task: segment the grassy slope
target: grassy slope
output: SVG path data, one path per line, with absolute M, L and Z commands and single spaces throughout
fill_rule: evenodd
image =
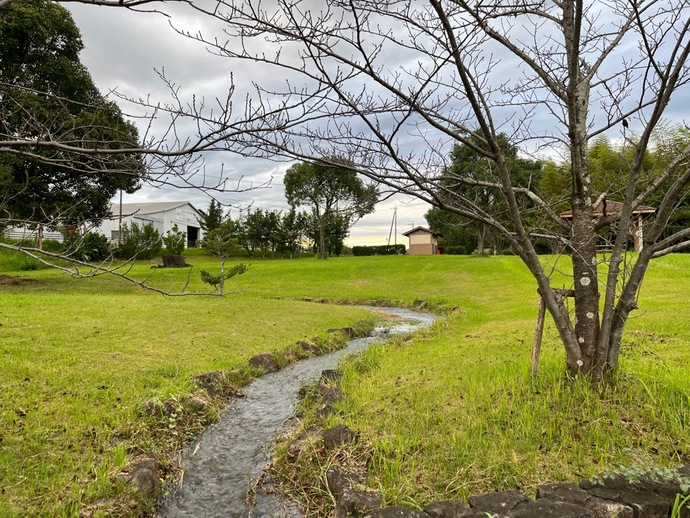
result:
M 341 327 L 367 316 L 367 312 L 355 308 L 326 306 L 294 301 L 268 300 L 249 292 L 221 299 L 208 297 L 167 298 L 110 278 L 75 280 L 52 271 L 20 272 L 23 277 L 41 280 L 39 284 L 18 287 L 0 286 L 0 360 L 2 367 L 0 374 L 0 516 L 76 516 L 84 503 L 113 496 L 111 476 L 124 466 L 126 452 L 156 452 L 160 445 L 150 442 L 167 438 L 131 435 L 126 442 L 114 447 L 114 439 L 137 422 L 137 408 L 148 399 L 177 396 L 190 390 L 189 376 L 212 370 L 228 370 L 255 354 L 281 349 L 299 339 L 310 338 L 330 327 Z
M 510 257 L 480 258 L 442 257 L 385 257 L 287 261 L 257 261 L 235 285 L 252 282 L 248 291 L 224 298 L 165 298 L 108 278 L 77 281 L 53 272 L 21 272 L 26 277 L 45 279 L 45 283 L 31 288 L 0 287 L 0 354 L 4 367 L 0 378 L 3 427 L 0 451 L 1 509 L 55 515 L 73 515 L 83 503 L 111 495 L 109 476 L 124 463 L 124 446 L 110 443 L 117 430 L 134 420 L 137 406 L 152 397 L 165 397 L 188 390 L 188 375 L 216 369 L 227 369 L 254 353 L 277 349 L 329 327 L 343 326 L 362 317 L 362 310 L 271 298 L 387 299 L 408 302 L 421 299 L 457 306 L 459 310 L 429 333 L 404 346 L 380 347 L 368 353 L 365 361 L 377 367 L 360 376 L 350 367 L 344 384 L 349 396 L 340 419 L 365 434 L 374 453 L 370 484 L 380 486 L 389 502 L 421 504 L 435 497 L 463 498 L 470 492 L 487 488 L 530 487 L 542 480 L 560 480 L 590 474 L 611 463 L 650 462 L 673 465 L 688 457 L 690 323 L 685 306 L 689 257 L 670 257 L 654 265 L 641 296 L 645 317 L 632 321 L 623 364 L 626 375 L 602 400 L 583 384 L 567 385 L 561 377 L 562 354 L 552 328 L 546 331 L 540 379 L 534 384 L 526 376 L 537 302 L 534 284 L 517 259 Z M 182 285 L 184 272 L 166 272 L 156 280 L 161 286 Z M 138 275 L 147 275 L 149 265 L 139 265 Z M 201 288 L 195 274 L 192 289 Z M 204 259 L 192 259 L 198 269 Z
M 690 459 L 690 325 L 687 315 L 687 268 L 690 257 L 676 256 L 657 262 L 650 272 L 640 303 L 644 316 L 631 322 L 623 353 L 622 375 L 615 385 L 600 395 L 583 382 L 569 383 L 563 377 L 563 355 L 553 328 L 546 330 L 540 377 L 534 382 L 527 376 L 537 300 L 531 280 L 512 258 L 475 259 L 457 258 L 457 265 L 470 278 L 464 291 L 460 288 L 450 298 L 466 311 L 450 318 L 420 340 L 401 346 L 384 346 L 369 352 L 362 361 L 369 365 L 367 376 L 360 376 L 358 361 L 348 368 L 344 388 L 349 397 L 340 414 L 330 424 L 344 423 L 368 436 L 373 456 L 369 484 L 382 489 L 387 502 L 420 506 L 439 498 L 466 499 L 469 494 L 499 489 L 521 488 L 530 491 L 543 482 L 572 481 L 577 477 L 587 477 L 613 465 L 675 466 Z

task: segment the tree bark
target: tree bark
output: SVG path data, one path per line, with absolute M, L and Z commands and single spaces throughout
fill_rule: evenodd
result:
M 576 339 L 580 345 L 582 365 L 578 365 L 579 370 L 589 373 L 592 368 L 597 345 L 599 330 L 599 295 L 596 250 L 596 241 L 597 235 L 594 229 L 591 206 L 587 209 L 579 200 L 574 211 L 572 245 L 572 256 L 575 298 L 575 319 L 574 326 Z
M 225 272 L 225 259 L 221 257 L 220 266 L 220 277 L 218 287 L 218 294 L 222 296 L 224 292 Z
M 477 242 L 477 254 L 481 256 L 484 255 L 484 247 L 486 231 L 486 226 L 482 224 L 478 225 Z
M 325 219 L 323 216 L 320 220 L 319 231 L 319 246 L 318 259 L 326 259 L 325 235 Z
M 184 256 L 180 255 L 167 254 L 162 256 L 163 268 L 182 268 L 188 266 L 185 261 Z

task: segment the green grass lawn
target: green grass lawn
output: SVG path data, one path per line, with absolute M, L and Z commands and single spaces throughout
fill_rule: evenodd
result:
M 164 297 L 115 278 L 74 279 L 52 270 L 23 271 L 17 259 L 0 254 L 0 273 L 26 278 L 20 286 L 0 284 L 0 412 L 0 516 L 78 516 L 85 506 L 101 500 L 116 500 L 125 489 L 115 476 L 135 454 L 166 456 L 192 430 L 158 429 L 137 413 L 146 400 L 180 398 L 194 389 L 189 377 L 211 370 L 235 370 L 255 353 L 283 350 L 292 343 L 365 318 L 367 311 L 342 305 L 318 304 L 303 299 L 367 302 L 385 300 L 410 305 L 419 299 L 457 309 L 444 320 L 412 341 L 377 347 L 347 366 L 344 387 L 348 397 L 331 423 L 342 422 L 362 432 L 371 458 L 370 486 L 382 489 L 387 502 L 420 505 L 434 498 L 463 498 L 476 491 L 522 487 L 528 490 L 541 481 L 572 480 L 620 463 L 671 466 L 690 461 L 690 322 L 687 299 L 690 256 L 671 256 L 654 264 L 642 289 L 639 311 L 630 323 L 622 358 L 622 376 L 602 395 L 581 382 L 569 383 L 563 376 L 563 356 L 554 331 L 547 326 L 538 380 L 527 377 L 532 336 L 537 310 L 536 286 L 515 257 L 379 257 L 254 261 L 246 275 L 230 280 L 227 289 L 241 292 L 223 297 Z M 186 283 L 187 270 L 155 270 L 151 282 L 160 288 L 178 290 Z M 195 255 L 187 260 L 194 265 L 188 291 L 209 291 L 199 280 L 198 269 L 215 269 L 211 258 Z M 140 279 L 152 274 L 151 263 L 138 263 L 130 274 Z

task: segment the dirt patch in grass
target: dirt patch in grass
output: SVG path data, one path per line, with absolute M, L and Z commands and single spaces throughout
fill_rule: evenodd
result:
M 4 274 L 0 274 L 0 286 L 18 286 L 37 285 L 43 282 L 40 280 L 23 278 Z

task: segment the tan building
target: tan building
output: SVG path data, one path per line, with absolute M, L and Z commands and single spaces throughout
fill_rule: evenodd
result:
M 422 227 L 417 227 L 403 233 L 403 235 L 409 238 L 409 242 L 408 255 L 433 255 L 438 253 L 437 234 L 426 228 Z
M 643 245 L 643 225 L 647 219 L 651 217 L 656 213 L 656 208 L 642 205 L 632 212 L 632 217 L 633 229 L 632 233 L 634 238 L 634 251 L 638 252 L 642 251 Z M 608 215 L 619 215 L 622 213 L 623 203 L 605 199 L 595 207 L 593 214 L 594 218 L 604 217 Z M 573 215 L 572 211 L 567 211 L 560 214 L 562 219 L 572 220 Z

